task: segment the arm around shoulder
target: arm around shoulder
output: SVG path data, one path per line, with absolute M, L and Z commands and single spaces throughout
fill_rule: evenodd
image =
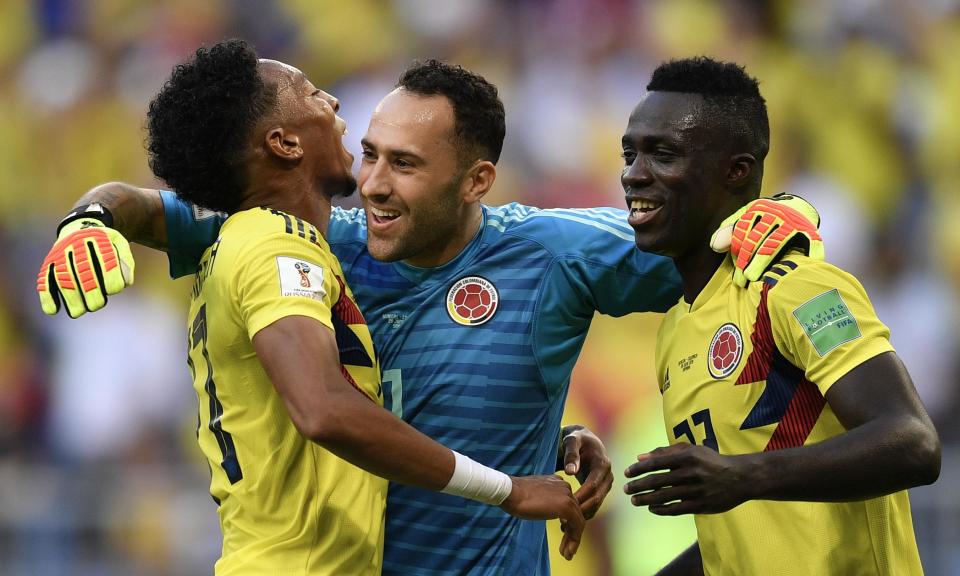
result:
M 159 190 L 138 187 L 120 182 L 109 182 L 94 187 L 80 198 L 74 206 L 99 203 L 110 211 L 113 217 L 113 227 L 129 240 L 148 247 L 165 251 L 167 246 L 167 233 L 163 203 Z

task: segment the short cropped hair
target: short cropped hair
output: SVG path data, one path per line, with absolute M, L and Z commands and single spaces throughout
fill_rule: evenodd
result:
M 395 86 L 423 96 L 442 95 L 450 101 L 455 115 L 455 135 L 461 160 L 470 161 L 478 157 L 496 164 L 501 153 L 505 134 L 505 112 L 496 87 L 481 76 L 456 65 L 452 65 L 432 59 L 415 62 L 403 72 Z
M 720 62 L 705 56 L 696 57 L 665 62 L 655 70 L 646 88 L 651 91 L 689 93 L 702 95 L 708 105 L 707 120 L 728 130 L 732 136 L 742 136 L 756 158 L 762 162 L 769 149 L 769 124 L 765 101 L 760 93 L 758 81 L 746 73 L 745 68 L 734 63 Z
M 233 39 L 197 50 L 191 59 L 176 66 L 170 77 L 149 105 L 147 116 L 149 165 L 157 177 L 163 180 L 182 198 L 203 207 L 218 211 L 233 212 L 240 203 L 248 179 L 243 157 L 251 131 L 264 114 L 275 105 L 276 90 L 265 86 L 258 69 L 258 57 L 254 49 L 242 40 Z

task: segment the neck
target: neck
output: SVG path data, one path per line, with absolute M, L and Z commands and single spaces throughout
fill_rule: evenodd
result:
M 441 266 L 457 257 L 474 238 L 480 229 L 483 213 L 481 205 L 477 203 L 469 206 L 460 223 L 455 228 L 455 232 L 439 251 L 428 254 L 423 254 L 402 261 L 406 264 L 421 268 L 432 268 Z
M 673 259 L 676 267 L 681 277 L 684 300 L 687 304 L 692 304 L 708 283 L 727 255 L 723 253 L 715 253 L 705 241 L 701 247 Z
M 251 187 L 237 211 L 258 207 L 275 209 L 299 218 L 313 225 L 326 237 L 332 207 L 329 198 L 324 191 L 305 185 L 301 182 L 275 182 L 268 184 Z

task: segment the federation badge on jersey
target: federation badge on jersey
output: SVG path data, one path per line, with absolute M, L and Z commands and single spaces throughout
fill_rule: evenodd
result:
M 279 273 L 281 296 L 299 296 L 322 300 L 326 294 L 323 284 L 323 269 L 320 265 L 300 259 L 289 257 L 278 256 L 276 259 Z
M 499 295 L 494 285 L 484 278 L 477 276 L 468 276 L 455 281 L 447 293 L 446 303 L 448 314 L 456 323 L 467 326 L 478 326 L 490 320 L 496 312 L 499 300 Z
M 728 377 L 738 366 L 743 353 L 743 341 L 742 336 L 737 326 L 731 323 L 727 323 L 720 327 L 711 341 L 708 351 L 708 368 L 711 375 L 718 380 Z

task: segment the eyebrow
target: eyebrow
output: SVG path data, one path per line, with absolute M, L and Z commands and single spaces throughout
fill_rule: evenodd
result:
M 386 152 L 393 156 L 400 157 L 408 157 L 422 161 L 424 160 L 422 155 L 409 149 L 397 148 L 392 149 L 387 149 Z M 375 149 L 378 148 L 365 137 L 361 139 L 361 146 Z

